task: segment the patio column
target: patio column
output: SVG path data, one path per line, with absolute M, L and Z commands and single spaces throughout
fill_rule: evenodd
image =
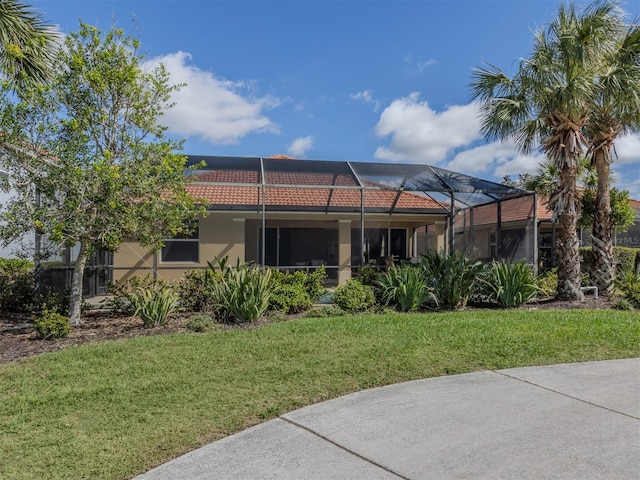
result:
M 338 283 L 341 285 L 351 278 L 351 220 L 338 220 L 338 240 L 339 244 L 338 253 Z
M 437 252 L 445 251 L 447 246 L 446 233 L 446 222 L 442 221 L 434 223 L 434 237 L 435 241 L 434 243 L 434 247 Z

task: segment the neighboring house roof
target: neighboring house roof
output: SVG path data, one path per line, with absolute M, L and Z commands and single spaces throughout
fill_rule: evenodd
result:
M 501 223 L 529 220 L 534 218 L 534 209 L 533 196 L 505 200 L 501 202 Z M 473 208 L 473 226 L 492 225 L 497 223 L 498 206 L 497 202 L 489 205 L 484 205 Z M 553 211 L 549 209 L 546 198 L 537 197 L 537 216 L 539 220 L 546 221 L 550 221 L 553 215 Z M 468 209 L 466 215 L 458 215 L 456 218 L 456 226 L 471 225 L 471 215 Z
M 522 197 L 506 200 L 501 202 L 501 219 L 502 223 L 514 222 L 533 219 L 534 214 L 532 197 Z M 473 208 L 473 226 L 492 225 L 497 223 L 497 217 L 498 207 L 496 202 L 495 204 L 484 205 Z M 548 197 L 542 196 L 537 196 L 537 217 L 539 221 L 551 221 L 553 216 L 553 211 L 548 205 Z M 465 224 L 471 225 L 471 216 L 468 210 L 466 216 L 460 214 L 456 218 L 456 226 L 461 227 Z M 631 207 L 640 213 L 640 200 L 630 199 Z

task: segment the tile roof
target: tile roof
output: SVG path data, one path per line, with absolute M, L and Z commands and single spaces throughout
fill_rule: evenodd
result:
M 503 201 L 501 207 L 501 220 L 503 223 L 533 219 L 534 214 L 533 203 L 533 196 L 528 196 Z M 484 205 L 473 208 L 473 226 L 497 224 L 497 203 Z M 537 214 L 538 220 L 546 221 L 550 221 L 553 215 L 553 211 L 549 209 L 546 198 L 537 197 Z M 461 214 L 456 217 L 456 226 L 463 226 L 465 219 Z M 470 215 L 466 214 L 466 224 L 470 224 Z
M 351 175 L 326 173 L 266 171 L 265 176 L 267 184 L 284 185 L 281 187 L 265 186 L 265 198 L 267 207 L 290 207 L 295 210 L 306 207 L 318 208 L 353 209 L 359 209 L 361 204 L 360 190 Z M 260 206 L 262 202 L 262 190 L 259 172 L 251 170 L 211 170 L 199 174 L 197 183 L 188 184 L 187 189 L 192 196 L 203 200 L 212 207 L 219 206 Z M 365 190 L 364 197 L 365 208 L 380 209 L 391 209 L 395 201 L 395 209 L 426 210 L 447 212 L 440 204 L 427 195 L 411 192 L 402 192 L 396 202 L 397 192 L 392 190 Z M 204 182 L 229 183 L 244 183 L 253 185 L 213 185 Z M 331 189 L 331 185 L 353 187 L 355 189 Z M 323 188 L 293 188 L 301 185 L 318 186 Z
M 522 221 L 533 218 L 533 206 L 532 197 L 521 197 L 502 202 L 501 212 L 502 222 Z M 490 204 L 473 208 L 473 224 L 477 226 L 495 224 L 497 221 L 497 204 Z M 547 205 L 548 197 L 538 196 L 537 201 L 537 214 L 538 220 L 545 221 L 551 221 L 554 212 Z M 640 213 L 640 200 L 630 199 L 631 207 Z M 464 223 L 464 217 L 459 215 L 456 219 L 456 226 L 462 226 Z M 470 224 L 470 217 L 467 213 L 466 223 Z

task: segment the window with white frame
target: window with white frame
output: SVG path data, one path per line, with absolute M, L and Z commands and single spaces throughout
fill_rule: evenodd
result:
M 164 245 L 161 251 L 161 262 L 199 263 L 199 226 L 196 222 L 195 229 L 188 234 L 178 236 L 174 238 L 165 239 Z

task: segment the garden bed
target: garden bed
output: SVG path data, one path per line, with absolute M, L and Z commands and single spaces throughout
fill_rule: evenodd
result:
M 31 327 L 31 316 L 27 314 L 0 314 L 0 364 L 10 363 L 37 354 L 64 349 L 70 346 L 142 336 L 189 332 L 186 324 L 191 314 L 173 315 L 164 326 L 153 328 L 145 328 L 140 320 L 134 317 L 115 315 L 103 308 L 83 313 L 83 324 L 73 329 L 69 337 L 53 341 L 40 340 Z M 588 294 L 583 302 L 569 302 L 552 299 L 530 302 L 519 308 L 526 310 L 539 309 L 601 309 L 612 308 L 612 304 L 604 297 L 595 298 Z M 268 317 L 262 317 L 258 322 L 235 325 L 224 324 L 219 327 L 227 329 L 240 329 L 255 328 L 274 322 Z M 466 310 L 490 308 L 482 305 L 469 305 Z

